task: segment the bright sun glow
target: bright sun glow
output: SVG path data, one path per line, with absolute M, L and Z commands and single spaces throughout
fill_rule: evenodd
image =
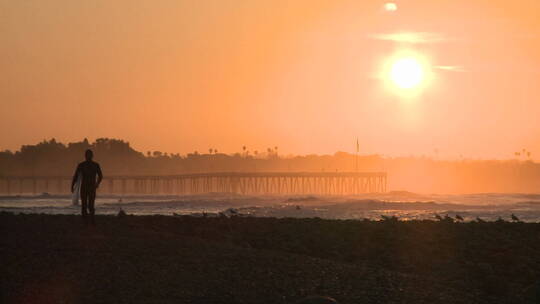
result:
M 406 58 L 400 58 L 393 62 L 390 71 L 390 78 L 395 85 L 399 88 L 404 89 L 411 89 L 416 87 L 421 84 L 424 78 L 424 71 L 421 63 L 414 58 L 408 57 Z
M 397 10 L 397 6 L 396 4 L 392 2 L 389 2 L 384 4 L 384 9 L 387 11 L 391 11 L 389 12 L 395 11 Z
M 407 99 L 414 99 L 423 93 L 426 89 L 434 84 L 435 78 L 431 65 L 429 53 L 421 53 L 413 49 L 400 49 L 395 52 L 381 61 L 382 65 L 377 77 L 381 79 L 385 89 L 389 92 L 396 94 L 400 97 Z

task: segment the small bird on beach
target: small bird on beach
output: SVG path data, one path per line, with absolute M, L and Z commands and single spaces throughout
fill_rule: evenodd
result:
M 455 215 L 456 220 L 460 221 L 464 221 L 464 219 L 458 214 Z
M 519 218 L 512 213 L 511 216 L 512 221 L 516 222 L 520 222 Z
M 117 215 L 118 218 L 122 218 L 126 216 L 127 215 L 125 211 L 121 208 L 120 209 Z
M 454 219 L 447 214 L 446 214 L 444 218 L 444 221 L 453 223 L 454 221 Z

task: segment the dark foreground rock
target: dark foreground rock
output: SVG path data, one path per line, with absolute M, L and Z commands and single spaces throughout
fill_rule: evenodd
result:
M 442 223 L 427 221 L 399 222 L 342 221 L 314 219 L 232 218 L 206 218 L 151 216 L 97 216 L 97 227 L 84 227 L 79 217 L 58 215 L 16 215 L 0 212 L 0 303 L 294 303 L 313 295 L 329 296 L 341 303 L 534 303 L 540 274 L 540 224 L 514 223 Z

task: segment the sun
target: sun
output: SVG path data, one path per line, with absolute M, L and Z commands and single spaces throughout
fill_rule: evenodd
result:
M 384 4 L 384 9 L 387 11 L 392 12 L 397 10 L 397 4 L 392 2 L 389 2 Z
M 403 57 L 395 60 L 391 65 L 389 76 L 390 79 L 394 85 L 401 89 L 413 89 L 417 87 L 421 84 L 425 77 L 425 72 L 421 62 L 413 57 Z
M 382 57 L 380 63 L 376 77 L 382 81 L 381 83 L 386 91 L 397 95 L 401 98 L 408 99 L 414 99 L 423 94 L 428 87 L 435 85 L 436 75 L 433 71 L 431 63 L 433 59 L 429 53 L 424 52 L 414 49 L 408 49 L 402 48 L 387 57 Z

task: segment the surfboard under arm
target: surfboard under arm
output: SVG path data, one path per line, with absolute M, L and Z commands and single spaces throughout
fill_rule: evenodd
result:
M 74 186 L 74 190 L 72 194 L 72 205 L 74 206 L 78 206 L 79 204 L 80 193 L 80 189 L 82 178 L 81 174 L 78 174 L 77 179 L 77 180 Z

